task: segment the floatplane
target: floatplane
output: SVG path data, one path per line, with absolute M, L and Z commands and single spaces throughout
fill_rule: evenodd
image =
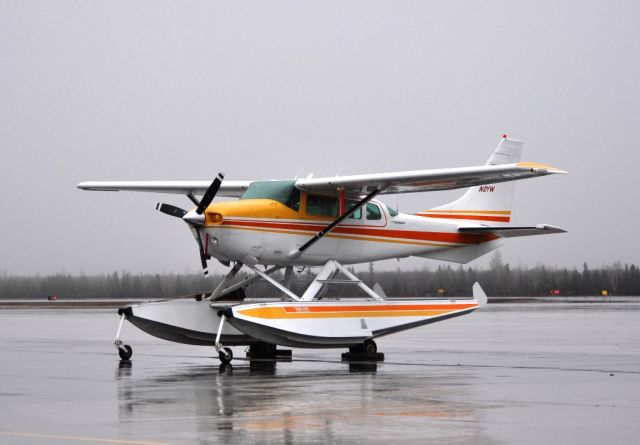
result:
M 120 320 L 115 341 L 121 359 L 129 360 L 133 349 L 119 338 L 125 319 L 147 333 L 163 339 L 179 343 L 214 346 L 222 363 L 229 363 L 234 355 L 230 346 L 249 346 L 249 357 L 267 357 L 275 354 L 276 346 L 311 348 L 348 348 L 351 354 L 372 358 L 378 355 L 375 340 L 380 337 L 427 324 L 471 313 L 486 303 L 487 297 L 477 282 L 472 288 L 473 299 L 389 299 L 377 284 L 370 288 L 344 265 L 413 256 L 459 263 L 466 263 L 500 247 L 506 238 L 566 232 L 561 228 L 546 224 L 524 227 L 509 226 L 515 180 L 567 172 L 544 164 L 520 161 L 523 142 L 504 135 L 487 162 L 481 166 L 286 180 L 254 181 L 225 181 L 222 172 L 212 181 L 138 181 L 82 182 L 76 186 L 84 190 L 153 192 L 185 195 L 196 207 L 187 210 L 165 203 L 157 203 L 156 210 L 184 221 L 197 242 L 202 269 L 207 274 L 208 260 L 215 259 L 229 268 L 229 272 L 211 292 L 203 295 L 137 304 L 119 309 Z M 391 194 L 468 188 L 460 198 L 450 203 L 414 214 L 400 213 L 376 198 Z M 276 288 L 283 297 L 273 301 L 246 301 L 244 289 L 262 279 Z M 326 299 L 320 298 L 327 287 L 336 283 L 357 285 L 366 297 Z M 304 292 L 298 295 L 292 291 L 294 268 L 320 267 Z M 234 284 L 234 278 L 243 267 L 254 273 Z M 239 198 L 235 201 L 213 202 L 215 197 Z M 284 277 L 278 281 L 273 275 L 283 269 Z

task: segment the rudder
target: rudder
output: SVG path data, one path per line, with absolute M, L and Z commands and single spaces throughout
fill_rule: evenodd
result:
M 489 223 L 493 225 L 505 225 L 510 222 L 513 199 L 515 188 L 515 181 L 494 184 L 477 186 L 469 188 L 464 195 L 455 201 L 432 209 L 417 213 L 418 216 L 458 220 L 465 222 Z M 496 165 L 516 163 L 520 161 L 523 142 L 504 136 L 485 165 Z

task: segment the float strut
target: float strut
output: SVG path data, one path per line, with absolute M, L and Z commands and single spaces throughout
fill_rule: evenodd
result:
M 222 345 L 220 344 L 220 340 L 223 327 L 226 320 L 226 316 L 222 314 L 221 319 L 217 333 L 214 347 L 218 353 L 222 348 Z
M 214 346 L 217 352 L 220 360 L 223 365 L 230 363 L 233 357 L 233 351 L 228 347 L 223 347 L 220 341 L 222 330 L 227 316 L 223 315 L 222 314 Z
M 116 347 L 116 348 L 120 349 L 123 343 L 120 339 L 119 337 L 120 337 L 121 332 L 125 318 L 125 314 L 123 312 L 121 316 L 114 343 Z
M 122 340 L 120 340 L 120 336 L 123 324 L 126 317 L 124 311 L 121 316 L 114 343 L 121 359 L 122 360 L 127 361 L 131 358 L 132 354 L 132 350 L 131 346 L 124 344 Z

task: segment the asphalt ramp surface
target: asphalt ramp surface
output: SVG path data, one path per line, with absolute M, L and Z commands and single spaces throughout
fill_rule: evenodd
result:
M 126 323 L 122 338 L 135 349 L 131 362 L 121 362 L 112 343 L 118 321 L 114 310 L 0 310 L 0 444 L 96 444 L 333 443 L 547 444 L 586 443 L 637 444 L 640 427 L 640 303 L 581 304 L 536 303 L 491 305 L 470 315 L 427 326 L 378 340 L 378 349 L 387 355 L 384 363 L 342 363 L 339 350 L 294 350 L 292 362 L 252 362 L 235 358 L 231 366 L 221 366 L 212 348 L 172 344 L 149 336 Z M 234 348 L 235 357 L 244 357 L 244 348 Z

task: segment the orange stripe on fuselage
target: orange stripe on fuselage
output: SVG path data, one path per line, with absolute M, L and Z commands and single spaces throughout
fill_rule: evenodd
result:
M 425 213 L 427 212 L 415 214 L 418 216 L 431 218 L 452 219 L 478 220 L 485 221 L 504 222 L 508 223 L 510 221 L 510 217 L 495 216 L 477 215 L 448 214 L 443 214 Z
M 427 241 L 432 241 L 465 244 L 476 244 L 496 239 L 495 235 L 487 234 L 480 235 L 474 234 L 467 234 L 440 232 L 429 232 L 402 230 L 352 227 L 341 227 L 339 226 L 333 229 L 332 233 L 337 234 L 372 236 L 383 238 L 396 238 L 404 240 Z M 222 226 L 231 226 L 250 227 L 258 229 L 263 228 L 303 231 L 311 233 L 315 233 L 325 227 L 325 225 L 318 224 L 264 221 L 242 220 L 236 220 L 226 219 L 222 222 Z
M 449 243 L 441 243 L 421 241 L 416 241 L 400 240 L 392 238 L 371 237 L 350 235 L 341 235 L 330 233 L 326 235 L 327 238 L 353 240 L 358 241 L 369 241 L 383 243 L 402 244 L 407 245 L 428 246 L 439 247 L 456 245 Z M 282 230 L 284 229 L 274 229 L 250 227 L 241 227 L 230 225 L 224 227 L 228 229 L 270 233 L 296 235 L 309 235 L 309 232 Z
M 512 211 L 498 210 L 480 210 L 466 209 L 462 210 L 448 209 L 431 209 L 423 211 L 418 213 L 445 213 L 449 214 L 453 213 L 472 214 L 478 214 L 483 215 L 487 214 L 492 215 L 511 215 Z

